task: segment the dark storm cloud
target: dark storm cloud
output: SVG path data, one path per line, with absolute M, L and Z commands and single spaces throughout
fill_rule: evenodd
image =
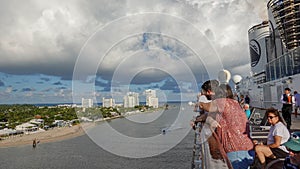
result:
M 105 92 L 110 92 L 111 91 L 111 87 L 109 86 L 107 86 L 102 89 L 98 91 Z
M 95 80 L 95 86 L 102 88 L 103 89 L 99 89 L 99 91 L 103 92 L 107 92 L 112 91 L 113 88 L 114 92 L 120 92 L 120 90 L 116 88 L 121 87 L 117 84 L 113 83 L 110 81 L 105 82 L 97 80 Z
M 24 88 L 20 91 L 22 92 L 26 92 L 35 91 L 35 89 L 29 88 Z
M 40 79 L 47 82 L 50 81 L 50 78 L 43 77 L 41 78 Z
M 52 84 L 54 85 L 61 85 L 63 84 L 59 81 L 54 83 Z
M 5 86 L 4 81 L 3 83 L 0 79 L 0 87 Z
M 97 86 L 103 88 L 98 90 L 98 91 L 103 92 L 107 92 L 111 91 L 111 82 L 104 82 L 96 80 L 95 81 L 95 86 Z
M 59 87 L 56 89 L 67 89 L 67 87 Z
M 51 88 L 46 89 L 42 90 L 42 92 L 50 92 L 54 89 Z
M 104 87 L 108 85 L 109 85 L 109 83 L 96 80 L 95 81 L 95 86 Z
M 160 88 L 162 90 L 171 90 L 175 93 L 180 93 L 180 90 L 178 85 L 176 81 L 172 79 L 168 78 Z

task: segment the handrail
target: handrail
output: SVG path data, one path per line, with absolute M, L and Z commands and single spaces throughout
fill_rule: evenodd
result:
M 202 127 L 204 123 L 202 122 L 200 122 L 196 124 L 194 140 L 193 151 L 192 160 L 191 169 L 206 169 L 206 167 L 205 163 L 203 159 L 204 159 L 204 154 L 205 156 L 204 150 L 202 146 L 202 144 L 200 144 L 200 135 L 202 128 Z M 195 158 L 198 157 L 198 159 Z

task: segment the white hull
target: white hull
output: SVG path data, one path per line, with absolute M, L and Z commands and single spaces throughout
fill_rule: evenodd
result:
M 288 87 L 292 90 L 292 94 L 295 90 L 296 91 L 300 92 L 300 74 L 296 74 L 296 75 L 291 76 L 263 83 L 264 84 L 256 84 L 252 82 L 252 79 L 247 79 L 240 84 L 239 87 L 239 93 L 244 95 L 248 95 L 249 96 L 251 100 L 250 104 L 252 107 L 267 108 L 273 107 L 277 109 L 281 109 L 282 105 L 281 101 L 280 100 L 281 96 L 283 93 L 285 88 Z

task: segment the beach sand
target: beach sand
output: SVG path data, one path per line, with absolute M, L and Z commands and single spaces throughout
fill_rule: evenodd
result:
M 1 148 L 6 147 L 14 147 L 28 145 L 32 145 L 34 139 L 36 138 L 39 142 L 41 144 L 51 142 L 60 141 L 80 136 L 85 134 L 85 130 L 86 130 L 94 126 L 94 123 L 81 123 L 81 124 L 69 127 L 63 127 L 51 129 L 48 130 L 35 133 L 18 135 L 14 136 L 11 136 L 5 139 L 0 141 L 0 146 Z

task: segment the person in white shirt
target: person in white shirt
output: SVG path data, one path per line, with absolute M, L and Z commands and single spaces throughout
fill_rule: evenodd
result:
M 271 109 L 267 109 L 266 113 L 268 120 L 268 121 L 271 125 L 271 127 L 268 135 L 267 144 L 265 145 L 261 144 L 257 144 L 255 147 L 255 151 L 258 158 L 262 166 L 261 168 L 264 169 L 266 165 L 266 158 L 274 159 L 279 158 L 284 158 L 289 155 L 287 154 L 289 153 L 285 146 L 283 144 L 287 142 L 290 138 L 290 134 L 286 126 L 284 125 L 283 120 L 278 112 L 279 111 L 273 108 L 269 108 Z

